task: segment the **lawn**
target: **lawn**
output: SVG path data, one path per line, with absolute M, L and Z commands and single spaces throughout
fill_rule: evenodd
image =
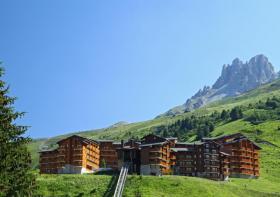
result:
M 111 197 L 113 194 L 115 185 L 117 178 L 116 176 L 104 175 L 38 175 L 37 180 L 38 192 L 37 190 L 36 196 L 49 197 L 84 197 L 93 196 L 100 197 L 102 196 L 107 197 Z
M 270 183 L 262 180 L 262 179 L 257 180 L 239 179 L 233 179 L 229 182 L 220 182 L 208 180 L 200 178 L 177 176 L 165 176 L 161 177 L 145 176 L 130 176 L 127 181 L 123 196 L 130 197 L 134 196 L 137 197 L 179 197 L 189 196 L 194 197 L 209 197 L 213 196 L 218 197 L 242 197 L 248 196 L 261 197 L 276 196 L 280 196 L 280 188 L 278 187 L 278 193 L 269 190 L 273 189 L 269 188 Z M 254 184 L 256 188 L 252 188 Z M 262 187 L 268 187 L 267 189 Z M 277 188 L 273 188 L 275 190 Z

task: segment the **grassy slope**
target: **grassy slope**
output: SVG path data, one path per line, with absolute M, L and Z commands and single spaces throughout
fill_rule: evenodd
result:
M 176 117 L 164 117 L 147 121 L 140 122 L 123 125 L 117 127 L 86 131 L 82 132 L 71 133 L 66 135 L 57 136 L 49 139 L 36 140 L 30 144 L 32 154 L 33 158 L 37 159 L 38 157 L 37 151 L 39 146 L 45 145 L 50 146 L 54 144 L 59 140 L 73 134 L 78 134 L 82 136 L 89 137 L 96 139 L 115 139 L 113 140 L 127 139 L 132 136 L 136 136 L 141 137 L 149 132 L 150 128 L 161 125 L 165 125 L 177 120 L 183 118 L 187 116 L 196 115 L 198 116 L 208 114 L 214 111 L 220 111 L 223 109 L 229 109 L 235 106 L 257 102 L 262 99 L 263 100 L 273 96 L 273 95 L 280 96 L 280 79 L 268 84 L 263 86 L 238 97 L 232 98 L 227 99 L 213 103 L 195 111 L 191 113 L 187 113 L 175 116 Z M 34 161 L 34 166 L 36 163 Z
M 264 191 L 248 188 L 248 183 L 250 183 L 254 180 L 247 180 L 246 179 L 244 183 L 234 180 L 233 179 L 230 183 L 226 182 L 219 182 L 198 178 L 193 177 L 173 176 L 155 177 L 149 176 L 130 176 L 126 182 L 126 186 L 124 192 L 124 196 L 138 196 L 147 197 L 151 196 L 160 197 L 170 197 L 168 196 L 177 197 L 189 196 L 194 197 L 229 197 L 252 196 L 256 197 L 261 196 L 265 197 L 270 196 L 279 196 L 275 193 L 271 193 L 271 191 Z M 263 183 L 261 186 L 264 187 Z
M 218 182 L 197 178 L 176 176 L 176 177 L 169 176 L 165 177 L 155 177 L 145 176 L 141 177 L 137 176 L 131 176 L 128 180 L 125 191 L 125 196 L 138 196 L 135 194 L 141 194 L 141 196 L 218 196 L 280 196 L 280 148 L 270 145 L 260 143 L 262 147 L 261 156 L 261 175 L 259 179 L 247 180 L 249 179 L 233 179 L 229 182 Z M 223 124 L 215 129 L 212 134 L 214 136 L 234 133 L 238 131 L 243 133 L 254 140 L 261 140 L 263 142 L 269 142 L 280 147 L 280 132 L 278 128 L 280 125 L 280 121 L 270 121 L 256 126 L 242 120 L 237 121 Z
M 226 122 L 217 126 L 211 134 L 214 136 L 238 132 L 242 132 L 250 138 L 259 142 L 263 149 L 261 152 L 261 176 L 258 180 L 238 179 L 232 179 L 227 183 L 221 183 L 197 178 L 185 177 L 169 177 L 129 176 L 124 193 L 125 196 L 137 196 L 138 193 L 142 196 L 226 196 L 280 196 L 280 148 L 268 144 L 273 144 L 280 147 L 280 121 L 270 121 L 257 125 L 253 125 L 243 120 L 239 120 L 232 122 Z M 238 105 L 247 104 L 257 102 L 261 99 L 265 99 L 274 95 L 280 96 L 280 79 L 271 84 L 266 85 L 259 88 L 239 97 L 217 102 L 191 113 L 188 113 L 174 117 L 165 117 L 149 121 L 130 124 L 114 128 L 105 129 L 97 131 L 90 131 L 81 133 L 82 135 L 96 139 L 99 138 L 109 138 L 118 140 L 124 138 L 129 138 L 132 134 L 135 136 L 142 136 L 149 132 L 150 127 L 169 123 L 185 116 L 207 114 L 217 110 L 228 109 Z M 57 192 L 62 191 L 63 194 L 72 193 L 77 194 L 76 187 L 74 187 L 63 178 L 60 181 L 60 176 L 40 176 L 38 180 L 42 192 L 49 190 L 52 184 L 49 183 L 49 179 L 55 178 L 54 182 L 61 182 L 64 186 L 57 186 Z M 91 176 L 91 179 L 86 176 L 72 176 L 73 182 L 77 181 L 81 181 L 83 191 L 89 192 L 92 184 L 100 180 L 99 176 Z M 37 142 L 31 146 L 34 151 L 39 144 L 51 144 L 64 136 L 48 139 Z M 105 177 L 101 182 L 100 191 L 107 183 Z M 92 196 L 103 196 L 102 192 Z
M 89 196 L 101 196 L 108 197 L 112 196 L 112 192 L 114 191 L 114 184 L 111 184 L 116 182 L 116 177 L 107 175 L 98 175 L 94 176 L 90 175 L 40 175 L 37 179 L 38 190 L 36 196 L 51 197 L 55 196 L 57 197 L 62 196 L 66 197 L 67 196 L 71 197 L 84 196 L 82 197 Z

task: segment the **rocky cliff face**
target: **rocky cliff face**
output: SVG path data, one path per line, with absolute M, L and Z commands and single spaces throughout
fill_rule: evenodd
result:
M 243 62 L 237 58 L 233 60 L 231 65 L 224 65 L 222 71 L 221 76 L 217 80 L 212 87 L 206 86 L 189 99 L 183 105 L 175 107 L 162 115 L 172 115 L 185 112 L 186 111 L 191 111 L 195 109 L 199 108 L 211 102 L 219 100 L 226 97 L 231 97 L 236 96 L 245 92 L 253 89 L 263 84 L 270 82 L 275 79 L 280 75 L 274 71 L 274 68 L 266 56 L 262 55 L 258 55 L 252 58 L 247 62 L 243 63 Z

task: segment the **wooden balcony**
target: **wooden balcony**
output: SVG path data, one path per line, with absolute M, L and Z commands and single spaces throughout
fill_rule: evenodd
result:
M 247 159 L 243 159 L 239 162 L 244 163 L 250 163 L 251 164 L 253 162 L 252 159 L 246 158 Z
M 240 168 L 247 169 L 248 169 L 252 170 L 253 168 L 253 166 L 251 165 L 246 165 L 242 164 L 241 163 Z

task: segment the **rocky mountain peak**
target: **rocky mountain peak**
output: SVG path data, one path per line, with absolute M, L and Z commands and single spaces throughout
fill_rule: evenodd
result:
M 257 55 L 251 58 L 249 62 L 250 64 L 263 65 L 267 65 L 265 64 L 269 63 L 268 59 L 265 55 L 261 54 Z
M 211 88 L 217 89 L 221 88 L 226 85 L 228 86 L 229 94 L 234 95 L 236 91 L 241 92 L 247 91 L 256 87 L 260 85 L 268 82 L 276 78 L 277 74 L 276 74 L 272 65 L 268 60 L 267 56 L 261 55 L 257 55 L 249 60 L 249 62 L 244 63 L 237 58 L 233 60 L 231 65 L 224 66 L 221 75 L 216 82 Z
M 239 58 L 235 58 L 232 62 L 232 65 L 235 66 L 241 66 L 243 64 L 241 60 Z
M 199 90 L 196 94 L 186 101 L 183 105 L 175 107 L 164 114 L 165 115 L 172 115 L 189 111 L 199 108 L 211 102 L 219 100 L 226 97 L 230 97 L 238 95 L 255 88 L 263 84 L 270 82 L 280 76 L 280 73 L 275 73 L 274 68 L 265 55 L 260 54 L 253 57 L 248 61 L 244 63 L 238 58 L 234 59 L 231 64 L 224 64 L 222 70 L 221 75 L 213 85 L 212 87 L 206 86 L 202 89 Z

